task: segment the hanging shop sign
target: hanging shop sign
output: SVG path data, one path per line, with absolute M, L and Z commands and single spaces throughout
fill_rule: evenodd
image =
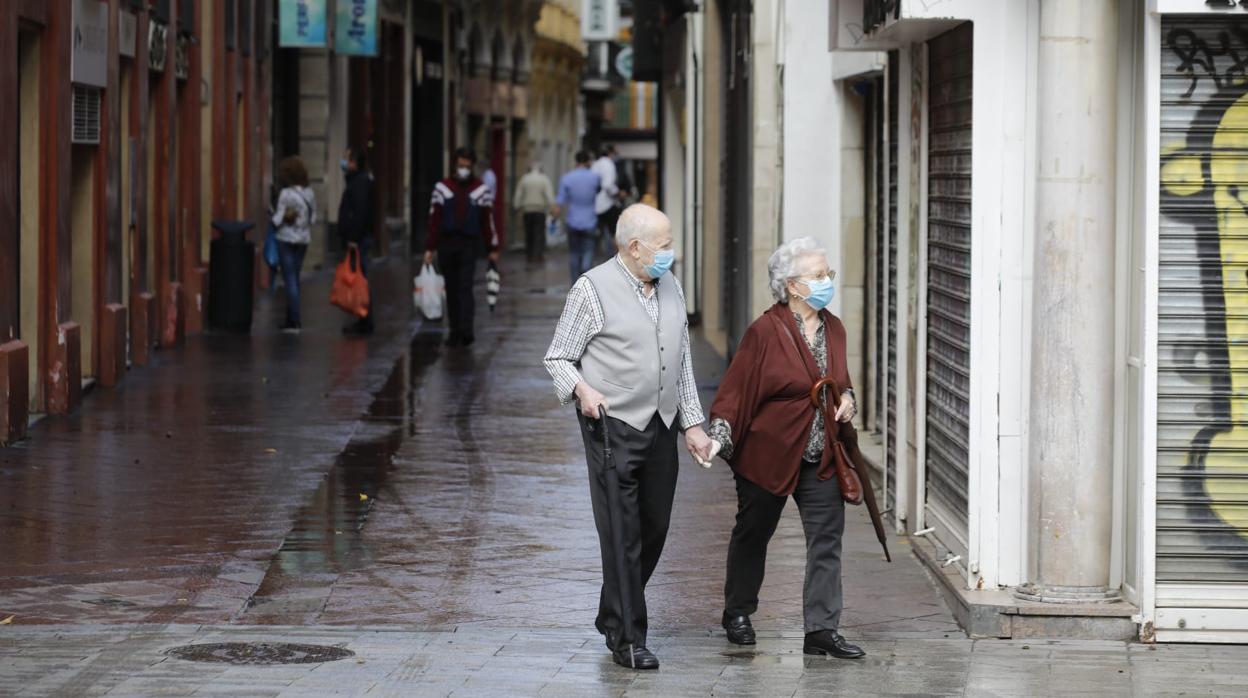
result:
M 137 41 L 137 18 L 133 13 L 122 9 L 119 14 L 119 43 L 118 50 L 120 55 L 131 58 L 136 56 Z
M 378 43 L 377 39 L 378 17 L 377 0 L 338 0 L 335 21 L 335 51 L 342 55 L 374 56 L 378 55 Z
M 96 0 L 75 0 L 72 7 L 71 81 L 77 84 L 104 88 L 107 84 L 108 22 L 108 6 Z
M 327 42 L 327 0 L 281 0 L 279 7 L 279 23 L 280 33 L 279 46 L 284 47 L 325 47 Z
M 618 31 L 618 0 L 584 0 L 581 16 L 582 22 L 582 38 L 587 41 L 606 41 L 615 39 Z

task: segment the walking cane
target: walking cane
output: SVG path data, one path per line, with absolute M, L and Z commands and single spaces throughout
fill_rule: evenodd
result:
M 609 427 L 605 408 L 599 405 L 599 415 L 601 423 L 604 447 L 604 472 L 606 483 L 606 497 L 608 509 L 608 520 L 613 551 L 614 571 L 619 592 L 619 605 L 621 612 L 620 639 L 628 639 L 630 667 L 636 669 L 633 636 L 630 580 L 625 559 L 626 548 L 624 534 L 622 505 L 618 474 L 610 442 Z
M 887 561 L 891 562 L 891 556 L 887 547 L 885 527 L 876 501 L 867 466 L 859 448 L 856 431 L 850 422 L 837 423 L 839 441 L 842 442 L 849 457 L 851 467 L 856 471 L 862 484 L 863 496 L 871 520 Z M 832 387 L 834 406 L 839 407 L 840 401 L 839 389 L 834 380 L 828 376 L 817 382 L 811 390 L 810 397 L 815 406 L 823 415 L 825 430 L 830 428 L 834 421 L 827 411 L 825 403 L 821 398 L 824 387 Z

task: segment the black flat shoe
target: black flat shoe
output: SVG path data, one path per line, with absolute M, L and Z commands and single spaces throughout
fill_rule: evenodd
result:
M 865 651 L 859 647 L 848 642 L 837 632 L 828 630 L 822 630 L 812 633 L 806 633 L 803 650 L 806 655 L 824 655 L 842 659 L 857 659 L 865 656 Z
M 613 651 L 612 656 L 615 663 L 623 667 L 638 670 L 654 670 L 659 668 L 659 663 L 655 655 L 643 646 L 637 645 L 630 646 L 627 644 Z
M 727 633 L 727 638 L 731 643 L 739 645 L 752 645 L 756 644 L 756 636 L 749 617 L 743 615 L 730 618 L 725 616 L 722 621 L 722 625 Z

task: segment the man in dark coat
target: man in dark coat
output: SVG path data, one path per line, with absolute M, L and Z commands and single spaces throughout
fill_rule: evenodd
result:
M 367 278 L 370 249 L 373 244 L 373 176 L 366 168 L 366 151 L 359 147 L 351 147 L 346 150 L 340 162 L 346 182 L 338 210 L 337 230 L 346 247 L 358 249 L 361 269 Z M 343 328 L 344 334 L 357 335 L 371 334 L 374 328 L 373 310 L 376 306 L 376 297 L 372 295 L 368 315 Z
M 461 147 L 455 151 L 455 172 L 436 184 L 431 199 L 424 264 L 432 264 L 436 252 L 445 281 L 448 321 L 450 328 L 447 345 L 467 347 L 474 342 L 474 280 L 477 260 L 485 250 L 491 262 L 497 263 L 501 244 L 492 213 L 493 196 L 488 185 L 471 173 L 476 158 L 471 150 Z

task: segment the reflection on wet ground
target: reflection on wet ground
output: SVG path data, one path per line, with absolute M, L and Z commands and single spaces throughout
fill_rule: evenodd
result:
M 381 315 L 387 330 L 368 342 L 344 340 L 336 333 L 340 317 L 323 308 L 305 308 L 309 330 L 301 337 L 197 338 L 182 351 L 161 355 L 161 365 L 132 375 L 121 390 L 100 392 L 81 415 L 38 428 L 34 440 L 0 455 L 0 531 L 13 552 L 0 583 L 0 616 L 16 614 L 15 622 L 178 622 L 289 625 L 399 625 L 426 629 L 511 627 L 591 630 L 599 593 L 599 551 L 586 489 L 584 455 L 571 408 L 559 406 L 540 363 L 566 292 L 563 264 L 525 270 L 512 261 L 496 313 L 478 314 L 477 344 L 468 349 L 442 347 L 443 330 L 430 324 L 410 333 L 406 269 L 381 270 L 378 285 L 392 300 Z M 725 549 L 736 504 L 731 475 L 722 463 L 708 471 L 693 465 L 684 454 L 668 546 L 647 594 L 654 636 L 691 631 L 718 636 Z M 846 543 L 846 630 L 853 635 L 943 637 L 957 630 L 918 566 L 905 554 L 891 567 L 882 562 L 863 512 L 850 513 Z M 804 539 L 794 511 L 788 511 L 772 543 L 756 625 L 762 633 L 800 632 Z M 698 369 L 709 386 L 722 367 L 710 357 Z

